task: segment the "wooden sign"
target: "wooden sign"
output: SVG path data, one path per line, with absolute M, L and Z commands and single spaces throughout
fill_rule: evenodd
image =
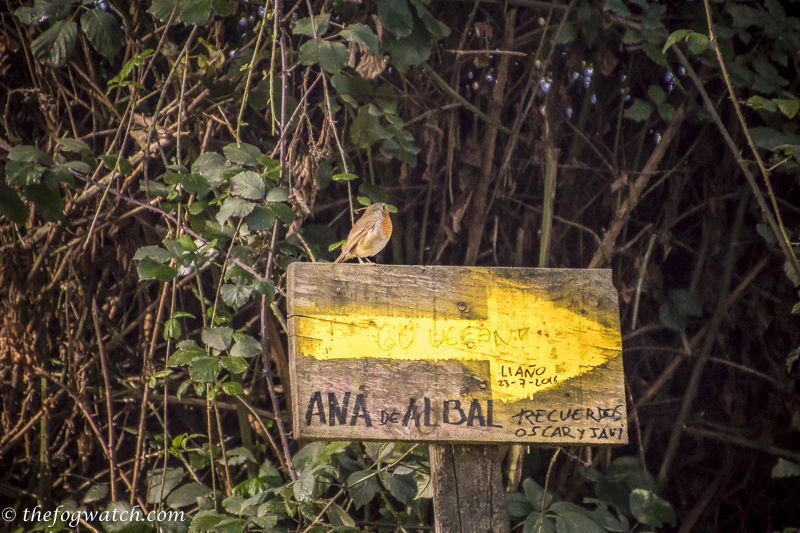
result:
M 617 294 L 609 270 L 442 267 L 293 263 L 288 272 L 289 348 L 295 438 L 325 440 L 390 440 L 582 444 L 627 444 L 627 426 Z

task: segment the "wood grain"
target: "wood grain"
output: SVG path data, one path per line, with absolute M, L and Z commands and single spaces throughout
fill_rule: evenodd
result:
M 611 445 L 628 443 L 617 297 L 609 270 L 587 270 L 395 266 L 297 263 L 290 265 L 288 283 L 290 364 L 295 438 L 333 440 L 403 440 L 474 443 L 492 442 Z

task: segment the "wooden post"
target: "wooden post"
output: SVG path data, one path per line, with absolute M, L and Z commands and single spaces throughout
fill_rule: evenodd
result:
M 505 444 L 619 445 L 628 443 L 618 303 L 609 270 L 394 266 L 293 263 L 288 272 L 289 343 L 294 434 L 297 439 L 334 440 L 402 440 L 430 442 L 437 532 L 509 532 L 509 524 L 504 504 L 501 465 Z

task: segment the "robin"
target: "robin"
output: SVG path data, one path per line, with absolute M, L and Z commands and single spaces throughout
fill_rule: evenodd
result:
M 392 226 L 387 205 L 383 203 L 376 203 L 369 206 L 363 215 L 355 224 L 349 234 L 341 254 L 333 263 L 338 263 L 356 257 L 360 263 L 362 258 L 373 256 L 382 250 L 388 242 L 392 232 Z

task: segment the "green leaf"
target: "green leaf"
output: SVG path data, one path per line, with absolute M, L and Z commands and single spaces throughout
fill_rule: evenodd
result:
M 202 340 L 206 345 L 221 351 L 225 350 L 231 345 L 233 334 L 233 329 L 228 327 L 207 327 L 202 330 L 201 336 Z
M 259 173 L 252 171 L 245 171 L 238 174 L 232 178 L 231 183 L 233 187 L 232 194 L 252 200 L 259 200 L 263 198 L 265 193 L 266 187 L 263 179 Z
M 345 510 L 338 505 L 334 503 L 328 507 L 326 514 L 329 520 L 334 527 L 350 527 L 354 528 L 356 524 L 352 518 L 347 514 Z
M 4 215 L 17 225 L 25 225 L 28 217 L 28 210 L 16 191 L 6 185 L 0 184 L 0 214 Z
M 377 477 L 374 472 L 367 470 L 364 470 L 351 473 L 347 480 L 347 490 L 357 509 L 361 508 L 372 500 L 379 488 Z
M 207 177 L 209 173 L 217 170 L 226 165 L 227 159 L 221 154 L 214 152 L 206 152 L 198 157 L 192 165 L 191 169 L 192 173 L 201 175 Z
M 226 284 L 221 287 L 220 292 L 224 302 L 235 309 L 237 309 L 247 303 L 253 291 L 253 287 L 249 285 L 231 284 Z
M 535 512 L 535 509 L 524 495 L 516 492 L 514 493 L 506 493 L 505 498 L 506 508 L 511 518 L 518 518 L 530 515 L 531 513 Z
M 667 66 L 666 56 L 659 46 L 655 44 L 647 42 L 641 45 L 641 49 L 645 52 L 649 59 L 658 65 L 663 66 Z
M 271 203 L 266 206 L 269 211 L 277 218 L 283 222 L 287 224 L 293 222 L 296 216 L 294 212 L 291 207 L 285 204 L 279 203 Z
M 670 301 L 674 303 L 677 310 L 681 313 L 687 316 L 698 317 L 702 317 L 702 302 L 691 291 L 684 289 L 673 289 L 668 292 L 668 297 Z
M 226 158 L 233 163 L 245 166 L 256 166 L 258 163 L 258 157 L 262 155 L 258 148 L 250 144 L 242 143 L 239 145 L 233 143 L 222 148 Z
M 377 0 L 378 12 L 378 17 L 383 28 L 389 31 L 398 38 L 406 37 L 411 34 L 413 26 L 413 18 L 407 0 Z
M 305 65 L 309 65 L 318 63 L 324 70 L 333 74 L 339 73 L 341 69 L 347 65 L 349 55 L 345 46 L 341 43 L 324 41 L 320 39 L 312 39 L 303 44 L 300 48 L 299 55 L 301 63 Z
M 198 357 L 206 356 L 206 351 L 200 347 L 192 340 L 187 340 L 178 343 L 176 352 L 171 355 L 168 361 L 168 366 L 182 366 L 191 363 L 192 360 Z
M 45 152 L 29 145 L 16 145 L 8 152 L 8 157 L 10 161 L 37 163 L 43 165 L 52 165 L 54 162 L 51 156 Z
M 784 115 L 789 119 L 793 119 L 800 110 L 800 103 L 794 100 L 786 99 L 773 99 L 773 101 Z
M 140 260 L 137 266 L 137 270 L 140 282 L 141 281 L 154 279 L 166 282 L 170 281 L 176 277 L 178 272 L 176 268 L 156 262 L 148 257 Z
M 356 198 L 358 199 L 357 200 L 361 205 L 368 206 L 372 204 L 372 202 L 368 197 L 360 196 Z
M 773 478 L 782 478 L 787 477 L 800 476 L 800 464 L 795 463 L 781 458 L 779 458 L 778 462 L 772 470 L 771 474 Z
M 332 176 L 331 179 L 333 181 L 348 181 L 353 180 L 358 178 L 358 176 L 354 174 L 350 173 L 340 173 Z
M 432 44 L 430 35 L 424 27 L 419 24 L 415 24 L 410 34 L 406 36 L 395 39 L 388 35 L 384 35 L 383 45 L 386 52 L 390 54 L 392 60 L 392 64 L 402 73 L 407 72 L 410 67 L 420 65 L 429 59 L 432 49 Z
M 261 345 L 255 338 L 248 336 L 243 336 L 236 342 L 230 352 L 231 356 L 249 358 L 261 353 Z
M 166 499 L 166 503 L 168 507 L 175 509 L 192 505 L 197 505 L 199 498 L 204 498 L 212 492 L 210 488 L 200 483 L 192 482 L 179 487 L 169 494 Z
M 236 197 L 230 197 L 225 199 L 216 218 L 219 224 L 223 224 L 231 217 L 244 217 L 251 213 L 255 207 L 255 203 Z
M 339 34 L 341 37 L 350 42 L 355 42 L 366 45 L 373 53 L 378 54 L 380 50 L 379 40 L 370 27 L 363 24 L 358 23 L 356 24 L 350 24 L 343 30 Z
M 554 496 L 549 492 L 545 495 L 545 492 L 543 488 L 531 478 L 527 478 L 523 483 L 523 490 L 528 502 L 538 511 L 541 511 L 543 506 L 546 509 L 550 507 Z
M 24 194 L 28 200 L 32 202 L 36 211 L 42 215 L 42 217 L 49 221 L 54 222 L 60 221 L 64 219 L 64 211 L 65 205 L 60 195 L 46 186 L 41 184 L 33 184 L 25 187 Z
M 225 515 L 218 514 L 216 511 L 210 510 L 200 511 L 192 520 L 190 527 L 190 531 L 193 533 L 200 533 L 210 531 L 216 531 L 216 526 L 226 519 Z
M 253 210 L 245 219 L 245 221 L 251 231 L 267 231 L 272 229 L 276 218 L 273 214 L 273 212 L 266 207 L 262 206 L 255 206 Z
M 314 38 L 315 37 L 312 26 L 312 19 L 309 17 L 298 19 L 292 32 L 294 34 L 299 34 Z M 329 27 L 330 13 L 314 16 L 313 21 L 316 27 L 317 37 L 321 37 L 327 32 Z
M 226 382 L 221 385 L 222 390 L 229 396 L 238 396 L 244 394 L 244 390 L 242 384 L 237 382 Z M 229 371 L 236 374 L 243 372 L 243 370 L 236 372 L 232 369 L 228 368 Z M 225 363 L 225 359 L 223 359 L 223 366 Z
M 640 489 L 634 489 L 630 495 L 630 508 L 633 515 L 636 519 L 645 524 L 658 528 L 663 527 L 664 524 L 669 524 L 674 527 L 676 524 L 676 515 L 671 505 L 665 500 L 661 498 L 651 491 Z
M 93 484 L 87 491 L 81 500 L 81 504 L 87 504 L 94 503 L 100 501 L 106 497 L 109 492 L 109 487 L 107 485 Z
M 652 106 L 643 100 L 636 98 L 631 106 L 624 111 L 623 115 L 624 117 L 638 122 L 642 122 L 648 119 L 652 112 Z
M 87 143 L 79 139 L 67 138 L 60 138 L 56 139 L 56 143 L 61 146 L 63 150 L 69 152 L 73 152 L 82 154 L 86 154 L 91 150 Z
M 700 33 L 692 32 L 687 36 L 688 50 L 694 54 L 701 54 L 708 48 L 709 40 L 708 36 Z
M 131 175 L 134 170 L 128 158 L 121 158 L 117 155 L 111 154 L 113 155 L 100 155 L 99 158 L 107 169 L 112 171 L 116 170 L 126 175 Z
M 234 374 L 240 374 L 244 372 L 249 366 L 247 362 L 244 358 L 238 357 L 233 357 L 227 356 L 221 358 L 221 362 L 223 367 L 230 372 Z
M 626 7 L 622 0 L 606 0 L 603 10 L 606 11 L 611 11 L 615 14 L 624 18 L 628 17 L 632 15 L 631 11 Z
M 218 357 L 202 356 L 192 360 L 189 367 L 189 373 L 192 380 L 201 383 L 213 383 L 221 371 L 223 365 Z
M 598 525 L 593 519 L 581 513 L 569 511 L 567 512 L 556 514 L 556 526 L 559 533 L 605 533 L 605 530 Z
M 777 238 L 775 234 L 771 228 L 763 223 L 758 223 L 756 227 L 757 232 L 763 237 L 768 244 L 773 245 L 777 242 Z
M 157 246 L 146 246 L 138 248 L 134 256 L 134 260 L 140 261 L 146 258 L 149 258 L 160 263 L 165 263 L 172 259 L 177 259 L 178 257 L 175 253 L 167 249 Z
M 171 318 L 165 321 L 163 333 L 163 338 L 165 341 L 169 339 L 176 339 L 180 337 L 182 333 L 181 327 L 179 321 L 175 318 Z
M 415 9 L 418 16 L 422 21 L 426 28 L 437 41 L 446 37 L 450 34 L 450 30 L 447 26 L 436 19 L 427 9 L 421 0 L 410 0 Z
M 567 21 L 563 25 L 557 44 L 568 44 L 573 42 L 578 36 L 578 31 L 575 25 L 571 22 Z
M 384 486 L 397 500 L 410 507 L 414 507 L 419 505 L 419 501 L 415 500 L 416 490 L 416 484 L 413 478 L 413 474 L 408 474 L 400 475 L 395 473 L 391 473 L 385 470 L 381 470 L 378 477 Z
M 64 66 L 73 54 L 77 35 L 77 24 L 67 20 L 59 20 L 55 24 L 36 39 L 31 45 L 31 50 L 37 59 L 49 61 L 53 66 L 58 68 Z
M 13 160 L 8 162 L 5 169 L 7 181 L 10 185 L 21 186 L 35 184 L 39 182 L 46 169 L 46 168 L 30 162 L 14 161 Z
M 653 102 L 654 102 L 656 106 L 659 106 L 665 102 L 667 97 L 666 93 L 660 86 L 656 85 L 650 85 L 648 89 L 648 95 Z
M 272 187 L 267 194 L 266 199 L 267 202 L 284 202 L 289 200 L 289 197 L 285 190 L 279 187 Z
M 98 8 L 87 10 L 80 18 L 81 25 L 94 49 L 100 54 L 110 61 L 119 53 L 124 41 L 124 36 L 121 27 L 121 25 L 113 15 Z
M 666 52 L 668 48 L 677 42 L 682 40 L 693 31 L 685 29 L 681 29 L 673 32 L 668 38 L 661 52 Z
M 166 173 L 164 177 L 165 182 L 172 184 L 180 184 L 188 193 L 197 195 L 199 197 L 203 197 L 209 193 L 211 189 L 211 185 L 208 179 L 199 174 L 193 173 Z
M 150 471 L 147 477 L 147 503 L 157 503 L 163 501 L 166 496 L 181 482 L 184 473 L 182 469 L 173 468 L 157 469 Z
M 370 107 L 362 107 L 359 111 L 352 123 L 350 129 L 350 136 L 352 140 L 359 148 L 366 149 L 376 142 L 381 138 L 378 131 L 380 127 L 379 120 L 376 116 L 369 112 Z M 337 174 L 332 178 L 337 181 L 337 176 L 342 176 L 342 174 Z

